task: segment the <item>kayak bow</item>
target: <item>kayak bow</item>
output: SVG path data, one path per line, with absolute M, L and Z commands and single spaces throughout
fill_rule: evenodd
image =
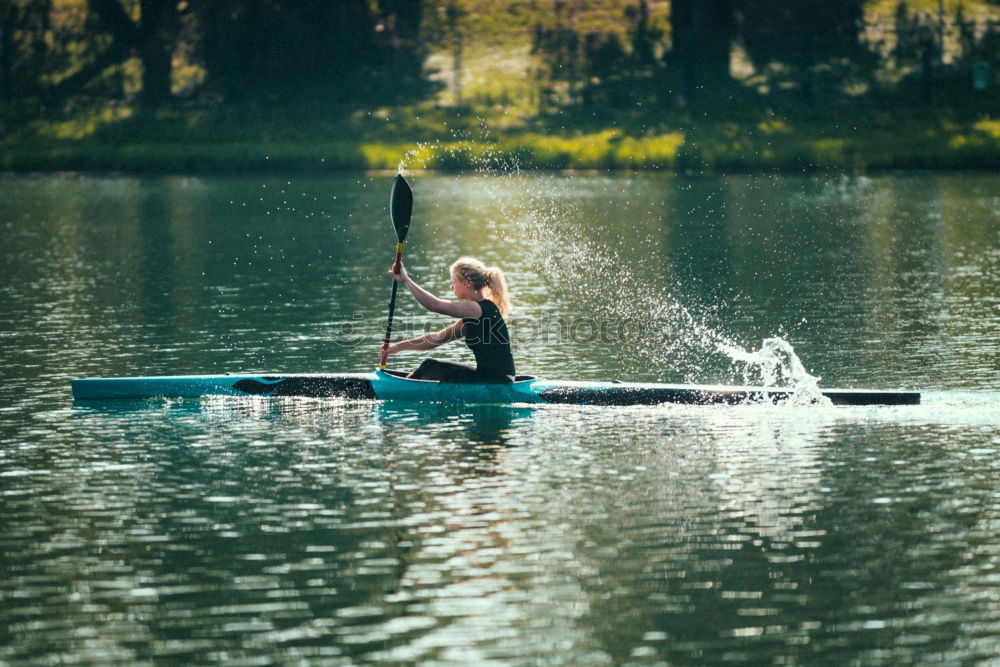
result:
M 534 403 L 604 405 L 708 404 L 776 403 L 792 397 L 795 391 L 786 388 L 709 385 L 677 385 L 650 383 L 549 381 L 529 376 L 518 376 L 514 382 L 502 384 L 474 383 L 454 383 L 409 379 L 404 372 L 380 369 L 370 373 L 263 375 L 237 374 L 72 379 L 74 400 L 117 399 L 141 399 L 162 397 L 189 398 L 208 396 L 289 396 L 453 403 Z M 914 405 L 920 403 L 920 392 L 885 390 L 826 389 L 821 392 L 836 405 Z

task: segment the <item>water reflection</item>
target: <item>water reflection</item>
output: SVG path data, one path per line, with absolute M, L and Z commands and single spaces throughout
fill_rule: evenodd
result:
M 675 268 L 676 274 L 674 278 L 684 294 L 693 296 L 692 292 L 706 299 L 710 305 L 715 305 L 730 295 L 729 291 L 732 286 L 732 269 L 731 264 L 734 254 L 729 247 L 729 232 L 731 225 L 728 218 L 727 182 L 720 179 L 708 179 L 687 184 L 674 191 L 675 200 L 666 217 L 672 221 L 670 239 L 666 264 Z
M 374 362 L 389 285 L 369 281 L 383 273 L 392 238 L 384 217 L 385 193 L 368 175 L 311 180 L 0 177 L 0 222 L 6 230 L 0 356 L 7 374 L 0 390 L 0 662 L 500 662 L 837 663 L 991 662 L 998 653 L 1000 608 L 994 600 L 998 463 L 997 302 L 995 175 L 844 178 L 477 177 L 420 176 L 411 264 L 442 294 L 453 255 L 482 244 L 516 276 L 522 315 L 542 319 L 595 311 L 567 276 L 547 276 L 535 262 L 565 249 L 530 231 L 538 224 L 580 227 L 602 273 L 588 276 L 586 256 L 575 267 L 595 288 L 614 284 L 623 313 L 636 317 L 628 289 L 642 289 L 648 304 L 681 292 L 685 305 L 722 303 L 708 324 L 754 344 L 784 323 L 805 362 L 825 383 L 930 388 L 922 405 L 898 408 L 453 406 L 262 398 L 70 404 L 68 375 L 177 372 L 365 370 Z M 552 377 L 664 379 L 678 363 L 630 341 L 609 350 L 584 340 L 539 340 L 519 354 L 527 369 Z M 337 345 L 329 334 L 363 313 L 356 345 Z
M 512 445 L 509 440 L 512 427 L 530 419 L 535 412 L 535 408 L 504 405 L 485 405 L 457 406 L 453 404 L 414 404 L 387 402 L 379 402 L 377 416 L 387 438 L 393 438 L 393 432 L 401 432 L 401 437 L 416 434 L 422 427 L 435 426 L 436 435 L 442 435 L 439 431 L 443 425 L 451 426 L 454 440 L 468 446 L 470 451 L 498 450 Z

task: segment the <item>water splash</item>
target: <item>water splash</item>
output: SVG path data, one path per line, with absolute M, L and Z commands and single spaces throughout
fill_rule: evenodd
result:
M 586 304 L 590 315 L 605 321 L 624 324 L 632 337 L 610 351 L 626 377 L 655 369 L 658 377 L 669 374 L 691 383 L 720 382 L 793 388 L 793 404 L 829 403 L 818 387 L 819 378 L 809 374 L 790 343 L 778 335 L 764 340 L 759 350 L 751 351 L 686 306 L 669 285 L 650 283 L 649 272 L 627 262 L 614 250 L 579 235 L 579 205 L 570 198 L 556 197 L 551 193 L 566 191 L 566 179 L 554 174 L 531 174 L 531 180 L 525 179 L 516 154 L 487 152 L 480 156 L 474 173 L 490 177 L 480 183 L 484 195 L 492 202 L 504 224 L 489 219 L 483 223 L 508 251 L 512 251 L 547 283 L 549 297 Z M 420 151 L 449 149 L 441 145 L 421 144 Z M 724 377 L 713 376 L 721 369 Z
M 618 352 L 619 359 L 629 372 L 641 372 L 653 367 L 662 372 L 679 372 L 687 383 L 703 383 L 717 378 L 706 378 L 707 367 L 727 365 L 731 374 L 720 379 L 725 382 L 790 388 L 794 391 L 792 402 L 797 405 L 830 404 L 817 385 L 820 378 L 809 374 L 790 342 L 778 336 L 765 339 L 759 350 L 751 351 L 692 311 L 666 285 L 650 286 L 648 277 L 622 264 L 621 258 L 582 239 L 574 239 L 569 245 L 553 227 L 536 225 L 531 228 L 529 238 L 536 265 L 555 288 L 564 281 L 589 304 L 595 316 L 619 322 L 630 321 L 644 338 L 632 340 Z
M 795 390 L 790 402 L 797 405 L 811 405 L 816 404 L 831 405 L 830 400 L 822 394 L 818 383 L 821 378 L 812 375 L 807 371 L 790 343 L 778 336 L 764 339 L 760 350 L 751 352 L 737 346 L 722 345 L 719 350 L 727 355 L 738 365 L 742 365 L 744 384 L 783 387 L 788 387 Z

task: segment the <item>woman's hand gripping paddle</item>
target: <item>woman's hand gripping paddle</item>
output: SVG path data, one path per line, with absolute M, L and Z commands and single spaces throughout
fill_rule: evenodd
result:
M 396 255 L 392 273 L 398 274 L 400 270 L 404 241 L 408 231 L 411 217 L 413 202 L 412 190 L 405 179 L 401 174 L 397 174 L 393 183 L 390 199 L 390 218 L 397 238 Z M 385 370 L 388 354 L 388 349 L 391 339 L 392 325 L 398 282 L 393 278 L 391 297 L 389 303 L 387 325 L 385 336 L 381 349 L 379 368 Z

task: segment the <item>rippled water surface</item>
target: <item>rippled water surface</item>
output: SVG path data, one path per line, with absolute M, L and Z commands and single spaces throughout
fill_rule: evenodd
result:
M 1 354 L 6 379 L 0 387 L 0 662 L 224 662 L 230 664 L 375 662 L 877 664 L 994 662 L 1000 652 L 1000 176 L 947 174 L 873 177 L 417 176 L 414 224 L 406 247 L 410 271 L 436 293 L 448 290 L 447 264 L 462 253 L 502 264 L 514 295 L 518 370 L 551 377 L 715 382 L 754 380 L 753 372 L 718 350 L 719 342 L 756 351 L 765 337 L 783 336 L 822 385 L 920 389 L 921 406 L 848 408 L 776 406 L 704 407 L 447 406 L 305 399 L 221 399 L 73 404 L 68 379 L 75 376 L 248 371 L 360 371 L 375 364 L 394 242 L 386 217 L 389 177 L 197 179 L 58 176 L 0 176 Z M 401 299 L 400 324 L 407 333 L 447 324 Z M 438 356 L 464 360 L 469 353 L 457 345 Z M 420 356 L 399 356 L 396 366 L 414 365 Z

